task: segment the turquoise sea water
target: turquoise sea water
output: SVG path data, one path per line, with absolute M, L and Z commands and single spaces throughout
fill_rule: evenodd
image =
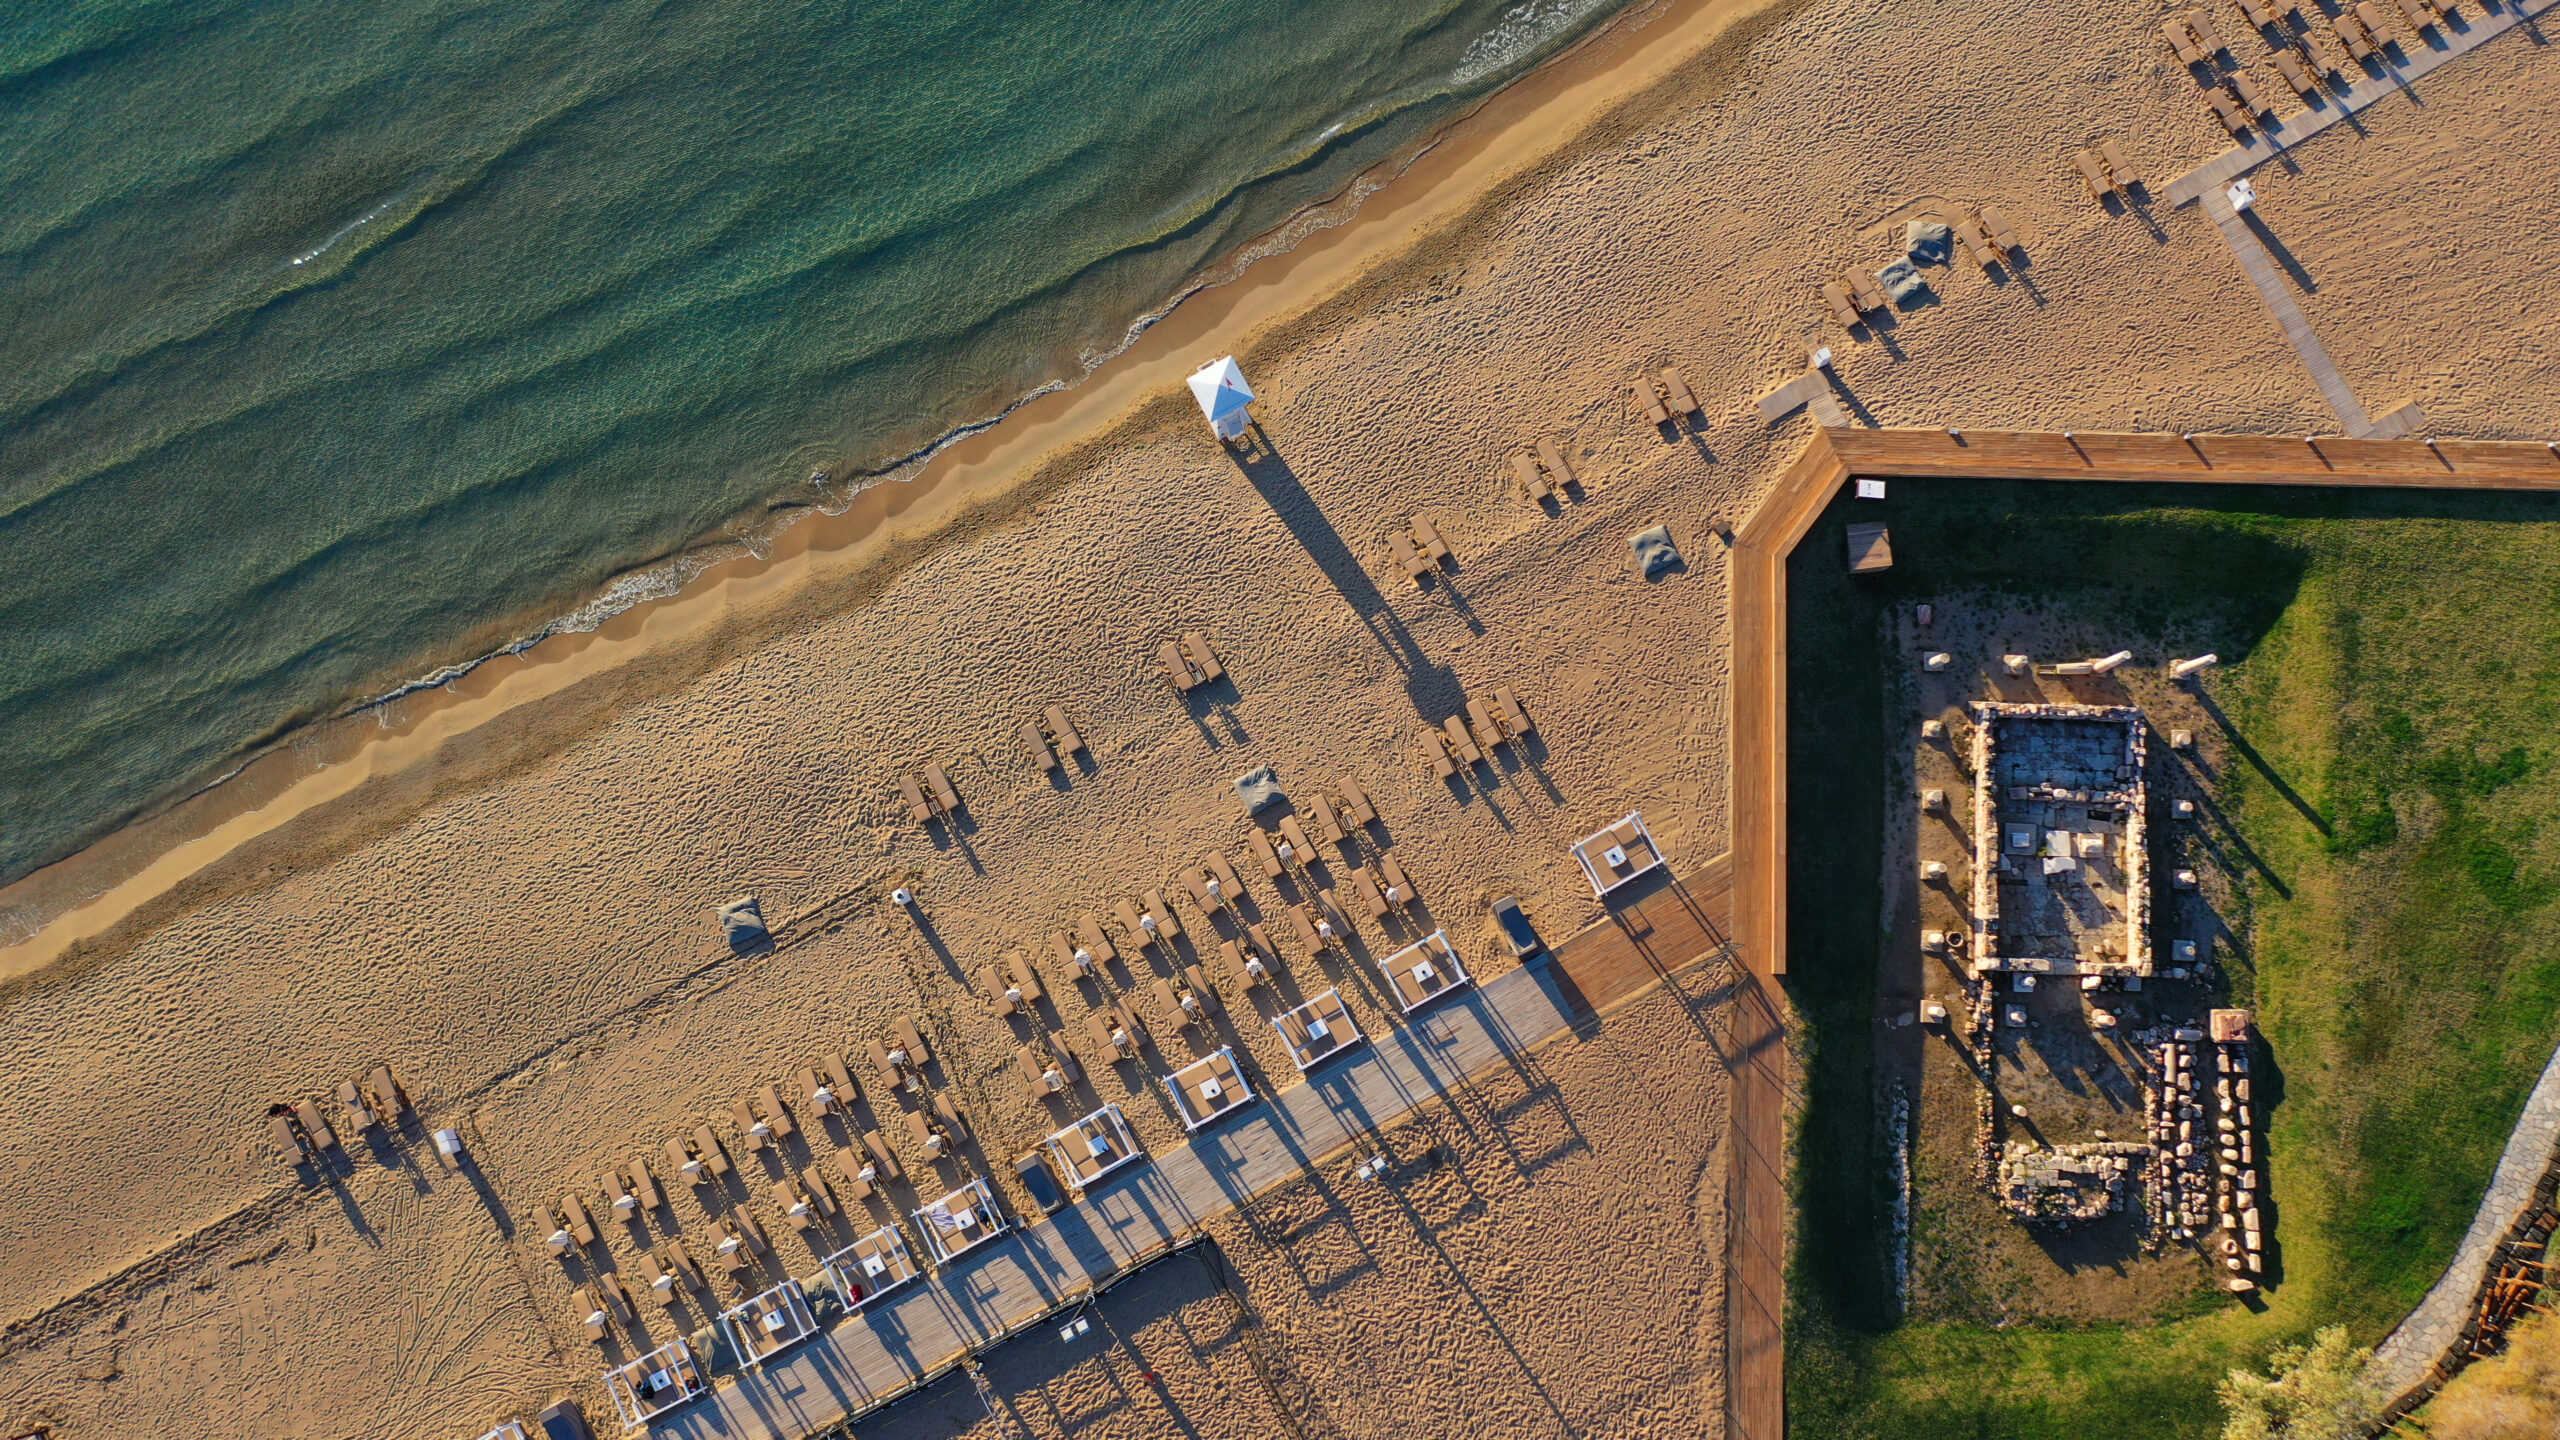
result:
M 501 639 L 492 624 L 587 606 L 605 585 L 772 501 L 809 499 L 812 469 L 874 473 L 1114 349 L 1187 278 L 1554 49 L 1618 0 L 887 0 L 839 4 L 503 0 L 7 0 L 0 4 L 0 655 L 0 880 L 11 879 L 223 770 L 278 734 Z

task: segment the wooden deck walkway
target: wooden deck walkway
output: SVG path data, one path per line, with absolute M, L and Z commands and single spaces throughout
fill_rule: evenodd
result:
M 2376 429 L 2308 321 L 2268 253 L 2242 214 L 2234 209 L 2222 188 L 2213 186 L 2202 195 L 2202 208 L 2218 227 L 2282 331 L 2348 435 L 2362 438 Z
M 976 1349 L 1044 1315 L 1134 1261 L 1197 1232 L 1205 1221 L 1296 1177 L 1369 1131 L 1390 1125 L 1485 1069 L 1503 1063 L 1569 1028 L 1580 1009 L 1549 961 L 1538 961 L 1438 1005 L 1224 1123 L 1047 1219 L 1014 1232 L 754 1370 L 725 1376 L 710 1394 L 649 1427 L 657 1435 L 747 1440 L 794 1440 L 874 1409 Z
M 1671 874 L 1649 887 L 1628 887 L 1639 892 L 1632 899 L 1611 903 L 1611 914 L 1552 948 L 1582 1018 L 1605 1011 L 1618 1002 L 1651 988 L 1667 975 L 1727 945 L 1733 928 L 1729 862 L 1721 856 L 1690 872 Z

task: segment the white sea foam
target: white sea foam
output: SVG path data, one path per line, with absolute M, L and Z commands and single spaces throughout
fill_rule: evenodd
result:
M 1469 45 L 1451 76 L 1452 84 L 1466 88 L 1514 65 L 1605 6 L 1613 0 L 1529 0 L 1507 11 L 1496 25 Z
M 331 234 L 312 249 L 289 259 L 279 270 L 303 266 L 319 258 L 340 242 L 360 229 L 378 219 L 408 199 L 415 193 L 414 187 L 384 201 Z

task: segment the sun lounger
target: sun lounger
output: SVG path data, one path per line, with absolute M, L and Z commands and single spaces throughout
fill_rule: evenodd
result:
M 544 1241 L 550 1253 L 555 1256 L 564 1255 L 575 1242 L 574 1236 L 553 1206 L 538 1202 L 536 1208 L 536 1231 Z
M 1863 315 L 1888 308 L 1888 298 L 1871 270 L 1864 267 L 1853 267 L 1846 272 L 1846 278 L 1851 288 L 1856 306 Z
M 732 1222 L 747 1243 L 748 1248 L 752 1254 L 760 1256 L 766 1252 L 768 1241 L 765 1233 L 751 1212 L 742 1208 L 732 1213 Z
M 2089 193 L 2089 200 L 2103 200 L 2107 195 L 2107 168 L 2097 160 L 2097 151 L 2075 151 L 2070 162 L 2081 171 L 2081 189 Z
M 828 1082 L 835 1108 L 841 1111 L 859 1097 L 859 1088 L 850 1072 L 842 1052 L 830 1052 L 822 1058 L 823 1076 Z
M 1007 952 L 1004 963 L 1007 975 L 1013 986 L 1021 992 L 1021 998 L 1026 1002 L 1040 1000 L 1042 993 L 1036 974 L 1022 951 Z
M 2285 82 L 2306 100 L 2314 99 L 2320 92 L 2319 82 L 2304 61 L 2291 49 L 2277 49 L 2272 56 L 2272 61 Z
M 351 1080 L 339 1083 L 336 1093 L 341 1109 L 341 1128 L 343 1133 L 359 1137 L 376 1123 L 373 1113 L 365 1103 L 356 1082 Z
M 768 1123 L 775 1138 L 789 1137 L 794 1131 L 794 1122 L 783 1102 L 776 1084 L 766 1083 L 756 1092 L 762 1118 Z
M 1220 941 L 1219 950 L 1223 969 L 1228 978 L 1240 987 L 1248 990 L 1265 982 L 1266 976 L 1254 973 L 1248 966 L 1248 958 L 1239 942 L 1231 940 Z
M 1246 894 L 1240 875 L 1223 851 L 1214 851 L 1205 857 L 1205 862 L 1219 886 L 1221 899 L 1231 902 L 1239 900 Z
M 1168 680 L 1178 692 L 1186 692 L 1198 683 L 1182 655 L 1179 645 L 1173 639 L 1160 642 L 1159 659 Z
M 1283 874 L 1285 868 L 1268 835 L 1257 825 L 1247 831 L 1247 844 L 1249 851 L 1265 873 L 1267 878 L 1276 879 Z
M 1117 958 L 1116 952 L 1096 917 L 1089 912 L 1079 916 L 1077 933 L 1080 944 L 1099 963 L 1111 961 Z
M 1057 752 L 1061 758 L 1083 751 L 1086 747 L 1078 732 L 1073 728 L 1062 706 L 1053 703 L 1044 710 L 1050 735 L 1054 740 Z
M 2205 54 L 2209 57 L 2227 48 L 2208 12 L 2200 7 L 2189 11 L 2186 17 L 2189 26 Z
M 1656 382 L 1648 377 L 1631 385 L 1631 396 L 1635 407 L 1644 414 L 1649 423 L 1658 427 L 1670 423 L 1671 413 L 1661 396 Z
M 654 1299 L 663 1307 L 671 1307 L 679 1301 L 678 1277 L 671 1268 L 663 1264 L 658 1254 L 651 1251 L 643 1251 L 637 1258 L 638 1269 Z
M 2127 190 L 2138 182 L 2138 177 L 2117 141 L 2111 139 L 2100 142 L 2099 155 L 2109 168 L 2111 183 L 2120 190 Z
M 1083 1071 L 1080 1061 L 1062 1034 L 1049 1033 L 1042 1036 L 1040 1043 L 1048 1054 L 1052 1063 L 1070 1084 L 1082 1079 Z
M 866 1157 L 852 1149 L 833 1150 L 832 1161 L 838 1171 L 838 1184 L 844 1194 L 856 1202 L 867 1200 L 873 1192 L 873 1182 L 865 1177 L 863 1171 L 870 1166 Z
M 1070 975 L 1089 978 L 1094 972 L 1095 961 L 1090 951 L 1084 952 L 1088 958 L 1079 961 L 1076 941 L 1064 932 L 1050 932 L 1053 957 Z
M 822 1214 L 831 1215 L 839 1213 L 840 1207 L 831 1188 L 831 1184 L 821 1172 L 814 1170 L 800 1172 L 799 1181 Z
M 1999 207 L 1993 204 L 1984 204 L 1979 211 L 1980 217 L 1996 248 L 2003 256 L 2020 248 L 2021 241 L 2007 221 L 2004 214 Z
M 1196 865 L 1184 869 L 1180 876 L 1184 885 L 1204 912 L 1213 912 L 1220 908 L 1222 903 L 1218 897 L 1212 895 L 1209 890 L 1210 878 L 1204 868 Z
M 794 1180 L 786 1178 L 773 1184 L 769 1192 L 777 1206 L 784 1212 L 786 1220 L 797 1232 L 806 1233 L 817 1225 L 820 1219 L 816 1206 L 802 1191 Z
M 1354 826 L 1374 825 L 1377 817 L 1374 807 L 1357 781 L 1345 776 L 1337 786 L 1342 800 L 1348 823 Z
M 1155 922 L 1156 932 L 1162 939 L 1169 941 L 1181 937 L 1182 931 L 1175 911 L 1166 900 L 1160 890 L 1150 889 L 1142 896 L 1147 916 Z
M 1304 903 L 1290 906 L 1288 911 L 1293 930 L 1300 942 L 1311 952 L 1321 952 L 1328 942 L 1321 936 L 1316 924 L 1316 918 L 1310 908 Z
M 596 1288 L 608 1308 L 619 1318 L 628 1321 L 634 1316 L 630 1297 L 618 1274 L 613 1271 L 598 1271 L 595 1277 Z
M 1378 863 L 1387 889 L 1387 899 L 1398 905 L 1412 905 L 1418 897 L 1398 860 L 1391 852 L 1381 852 Z
M 936 1092 L 931 1099 L 932 1108 L 946 1129 L 956 1138 L 965 1140 L 969 1137 L 971 1128 L 949 1092 Z
M 983 1002 L 990 1013 L 998 1017 L 1012 1016 L 1019 1007 L 1019 1002 L 1009 991 L 1006 981 L 995 965 L 981 966 L 976 975 Z
M 1182 972 L 1190 993 L 1196 997 L 1201 1005 L 1213 1013 L 1222 1009 L 1222 999 L 1200 965 L 1185 966 Z
M 1448 779 L 1457 773 L 1458 763 L 1446 734 L 1437 728 L 1426 727 L 1422 733 L 1424 747 L 1430 759 L 1437 778 Z
M 938 805 L 947 814 L 957 812 L 961 807 L 961 801 L 944 769 L 938 764 L 929 764 L 923 767 L 922 776 L 931 789 Z
M 1125 932 L 1141 951 L 1156 938 L 1145 920 L 1130 901 L 1123 899 L 1114 902 L 1114 914 Z
M 2353 7 L 2353 14 L 2368 33 L 2374 46 L 2378 50 L 2388 45 L 2397 36 L 2395 27 L 2375 0 L 2358 0 Z
M 1184 653 L 1204 677 L 1204 682 L 1215 682 L 1223 677 L 1223 669 L 1208 641 L 1198 632 L 1186 632 L 1181 639 Z
M 2332 29 L 2354 62 L 2362 62 L 2373 58 L 2377 49 L 2376 41 L 2352 13 L 2343 12 L 2332 19 Z
M 1536 447 L 1540 463 L 1555 480 L 1559 488 L 1577 483 L 1578 478 L 1565 457 L 1551 438 L 1540 438 Z
M 1528 497 L 1534 501 L 1544 500 L 1555 493 L 1554 487 L 1540 470 L 1534 458 L 1525 452 L 1513 454 L 1515 473 Z
M 561 1208 L 565 1224 L 580 1247 L 596 1244 L 597 1233 L 588 1210 L 580 1198 L 575 1193 L 563 1197 Z
M 1420 554 L 1409 537 L 1401 532 L 1391 532 L 1386 540 L 1392 557 L 1409 578 L 1419 583 L 1421 577 L 1432 569 L 1432 563 Z
M 899 1068 L 890 1058 L 888 1047 L 880 1041 L 874 1040 L 866 1043 L 866 1058 L 873 1067 L 879 1082 L 885 1089 L 896 1090 L 904 1084 L 904 1077 Z
M 1466 703 L 1465 712 L 1478 747 L 1488 753 L 1506 742 L 1507 738 L 1496 722 L 1482 699 L 1470 697 Z
M 1852 302 L 1848 288 L 1839 281 L 1825 281 L 1820 287 L 1820 292 L 1835 322 L 1846 329 L 1861 324 L 1862 318 L 1857 306 Z
M 1662 369 L 1659 373 L 1670 402 L 1670 409 L 1676 414 L 1697 414 L 1702 408 L 1686 383 L 1681 371 L 1674 365 Z
M 578 1318 L 581 1322 L 590 1341 L 602 1344 L 607 1334 L 607 1317 L 601 1301 L 591 1287 L 580 1286 L 573 1293 L 573 1300 Z
M 1197 1017 L 1181 1004 L 1181 998 L 1167 980 L 1158 977 L 1151 982 L 1149 993 L 1160 1016 L 1177 1029 L 1186 1029 L 1197 1022 Z
M 2238 0 L 2239 7 L 2252 26 L 2261 29 L 2273 24 L 2276 18 L 2273 12 L 2267 9 L 2262 0 Z
M 1502 686 L 1494 689 L 1493 700 L 1505 728 L 1515 739 L 1535 733 L 1535 727 L 1510 686 Z
M 711 1177 L 725 1176 L 730 1171 L 730 1160 L 713 1130 L 708 1124 L 697 1126 L 693 1136 L 695 1152 Z
M 899 1045 L 907 1053 L 909 1065 L 918 1069 L 931 1062 L 931 1054 L 913 1016 L 900 1015 L 893 1024 L 893 1034 Z
M 901 775 L 899 781 L 901 795 L 908 807 L 913 823 L 924 824 L 933 820 L 934 813 L 917 779 L 911 775 Z
M 1311 863 L 1316 859 L 1315 850 L 1295 815 L 1289 815 L 1282 818 L 1279 827 L 1283 842 L 1289 849 L 1289 858 L 1294 858 L 1302 867 Z
M 660 1208 L 664 1202 L 662 1191 L 643 1159 L 635 1158 L 629 1163 L 627 1175 L 642 1212 Z
M 1276 963 L 1279 953 L 1262 923 L 1252 923 L 1244 927 L 1249 956 L 1258 956 L 1267 963 Z
M 937 1131 L 926 1115 L 920 1111 L 912 1111 L 905 1114 L 911 1140 L 931 1158 L 940 1158 L 948 1143 Z
M 1058 766 L 1057 756 L 1051 751 L 1038 721 L 1026 721 L 1019 727 L 1018 734 L 1025 748 L 1026 754 L 1036 769 L 1042 772 L 1054 771 Z
M 2271 108 L 2263 89 L 2247 69 L 2238 69 L 2228 75 L 2228 84 L 2241 103 L 2245 112 L 2253 116 L 2271 113 Z
M 727 1219 L 713 1219 L 706 1228 L 704 1237 L 711 1247 L 712 1263 L 732 1277 L 747 1267 L 749 1260 L 745 1239 Z
M 2193 35 L 2184 16 L 2172 16 L 2162 22 L 2162 31 L 2181 64 L 2192 66 L 2204 62 L 2208 57 Z
M 1470 766 L 1480 763 L 1484 756 L 1468 734 L 1464 719 L 1460 716 L 1453 715 L 1443 724 L 1450 748 L 1464 763 Z
M 1347 833 L 1331 802 L 1319 791 L 1310 797 L 1310 810 L 1315 820 L 1320 834 L 1329 842 L 1340 843 L 1347 839 Z
M 1384 897 L 1381 885 L 1371 867 L 1364 865 L 1353 872 L 1353 879 L 1372 920 L 1383 920 L 1393 909 Z
M 638 1213 L 638 1198 L 631 1193 L 618 1168 L 609 1166 L 599 1178 L 599 1187 L 608 1202 L 608 1208 L 621 1218 L 630 1219 Z
M 410 1108 L 408 1098 L 387 1065 L 378 1065 L 369 1073 L 368 1086 L 374 1111 L 386 1125 L 397 1125 L 397 1116 Z
M 698 1182 L 708 1182 L 707 1168 L 695 1156 L 683 1136 L 665 1140 L 662 1151 L 671 1173 Z
M 2316 28 L 2302 31 L 2299 37 L 2315 71 L 2322 74 L 2334 74 L 2346 70 L 2353 62 L 2332 36 Z
M 1998 254 L 1991 246 L 1980 225 L 1969 215 L 1958 212 L 1951 225 L 1969 256 L 1978 266 L 1986 268 L 1998 261 Z
M 864 1147 L 869 1153 L 878 1173 L 883 1176 L 895 1179 L 902 1173 L 893 1151 L 883 1135 L 875 1130 L 866 1130 L 860 1137 Z
M 325 1151 L 338 1145 L 338 1138 L 325 1122 L 316 1104 L 307 1098 L 294 1102 L 294 1114 L 315 1151 Z
M 695 1290 L 708 1290 L 708 1282 L 701 1268 L 692 1255 L 685 1241 L 679 1238 L 670 1238 L 663 1247 L 663 1258 L 682 1281 Z
M 285 1114 L 269 1115 L 270 1139 L 283 1154 L 286 1163 L 297 1166 L 311 1154 L 309 1146 L 295 1126 L 290 1116 Z
M 1097 1011 L 1087 1015 L 1088 1031 L 1099 1051 L 1107 1057 L 1125 1059 L 1135 1055 L 1139 1036 L 1135 1030 L 1119 1023 L 1113 1013 Z
M 2209 109 L 2226 130 L 2236 136 L 2249 125 L 2247 118 L 2225 92 L 2216 89 L 2204 91 L 2204 99 Z
M 770 1126 L 759 1120 L 745 1100 L 731 1102 L 729 1114 L 749 1152 L 760 1151 L 765 1145 L 770 1134 Z

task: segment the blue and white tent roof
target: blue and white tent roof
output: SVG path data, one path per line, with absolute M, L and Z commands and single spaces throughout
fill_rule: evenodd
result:
M 1222 430 L 1256 398 L 1232 356 L 1211 363 L 1189 377 L 1188 384 L 1207 418 Z

